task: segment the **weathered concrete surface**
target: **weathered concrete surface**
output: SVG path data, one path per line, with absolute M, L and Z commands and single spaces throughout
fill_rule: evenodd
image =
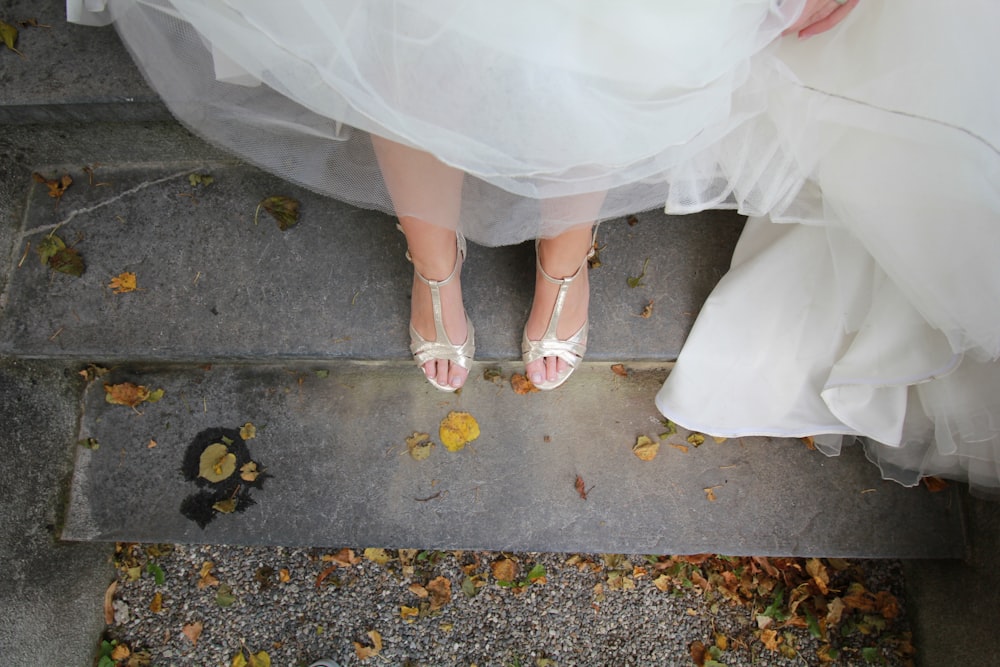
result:
M 95 438 L 98 450 L 79 449 L 70 517 L 63 536 L 70 539 L 300 545 L 345 545 L 534 551 L 856 556 L 956 557 L 964 551 L 955 493 L 933 494 L 880 481 L 875 470 L 857 450 L 829 460 L 797 440 L 753 438 L 690 446 L 683 432 L 665 439 L 655 460 L 642 462 L 630 450 L 640 434 L 657 439 L 664 430 L 651 399 L 666 373 L 640 367 L 622 379 L 603 363 L 587 363 L 560 391 L 519 396 L 507 385 L 482 378 L 482 365 L 458 397 L 435 392 L 409 364 L 314 362 L 264 366 L 219 365 L 202 368 L 118 368 L 89 387 L 80 438 Z M 180 472 L 186 449 L 205 429 L 237 429 L 248 421 L 257 426 L 257 437 L 247 442 L 252 456 L 273 477 L 251 494 L 256 503 L 243 513 L 219 515 L 203 529 L 180 513 L 181 502 L 199 489 Z M 462 451 L 451 454 L 438 444 L 425 461 L 409 457 L 404 439 L 415 431 L 429 433 L 437 444 L 439 422 L 453 410 L 470 412 L 478 421 L 482 435 Z M 106 403 L 104 385 L 126 381 L 165 391 L 163 400 L 134 409 Z M 585 501 L 574 487 L 578 474 L 589 490 Z
M 114 575 L 109 562 L 113 547 L 106 544 L 76 544 L 56 541 L 71 472 L 80 385 L 66 375 L 61 365 L 0 359 L 0 451 L 4 464 L 0 468 L 0 497 L 5 502 L 0 517 L 0 613 L 0 662 L 7 667 L 36 667 L 40 665 L 82 666 L 91 664 L 103 626 L 102 594 Z
M 256 169 L 223 163 L 180 161 L 166 165 L 130 166 L 102 165 L 92 178 L 79 167 L 39 169 L 49 179 L 68 171 L 75 182 L 57 203 L 25 173 L 22 224 L 10 243 L 12 264 L 20 263 L 2 300 L 5 316 L 0 326 L 0 352 L 23 357 L 136 360 L 187 360 L 233 358 L 300 358 L 404 359 L 409 356 L 406 316 L 411 268 L 405 260 L 403 239 L 388 216 L 355 208 L 291 186 Z M 594 273 L 590 359 L 674 360 L 700 306 L 725 269 L 742 225 L 742 217 L 719 211 L 681 218 L 651 212 L 638 216 L 635 227 L 618 220 L 601 227 L 602 264 Z M 481 360 L 519 358 L 521 330 L 529 309 L 534 272 L 532 247 L 527 245 L 496 249 L 472 247 L 462 275 L 469 312 L 477 328 L 477 355 Z M 53 231 L 82 254 L 88 267 L 81 279 L 54 273 L 40 263 L 34 249 Z M 266 212 L 255 210 L 260 200 L 279 193 L 301 201 L 301 221 L 282 232 Z M 106 286 L 112 277 L 124 271 L 136 272 L 140 291 L 117 296 Z M 188 178 L 191 173 L 211 173 L 214 183 L 193 188 Z M 639 275 L 648 257 L 643 287 L 629 288 L 627 278 Z M 639 317 L 651 301 L 652 316 Z

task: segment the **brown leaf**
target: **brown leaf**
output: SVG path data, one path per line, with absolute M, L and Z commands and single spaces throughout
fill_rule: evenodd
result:
M 708 656 L 708 652 L 704 644 L 699 641 L 694 641 L 689 646 L 689 651 L 692 659 L 697 667 L 704 667 L 704 665 Z
M 765 629 L 761 631 L 761 640 L 765 648 L 773 652 L 778 651 L 778 648 L 781 641 L 776 631 L 769 629 Z
M 828 586 L 830 579 L 826 568 L 818 558 L 813 558 L 806 561 L 806 570 L 812 578 L 814 583 L 823 595 L 828 594 Z
M 379 654 L 382 648 L 382 639 L 380 634 L 375 630 L 369 630 L 367 635 L 372 643 L 371 647 L 364 645 L 359 642 L 353 642 L 358 660 L 364 660 L 373 657 Z
M 625 364 L 615 364 L 611 366 L 611 370 L 617 375 L 621 377 L 627 377 L 628 372 L 624 365 Z
M 35 181 L 46 185 L 49 190 L 48 195 L 53 198 L 60 199 L 73 181 L 69 175 L 65 174 L 57 179 L 47 179 L 35 171 L 32 175 Z
M 279 570 L 279 581 L 282 583 L 288 583 L 291 578 L 290 572 L 287 568 L 283 568 Z
M 162 592 L 156 592 L 149 606 L 150 611 L 157 614 L 162 611 Z
M 327 559 L 342 567 L 349 567 L 357 564 L 361 562 L 361 558 L 355 555 L 354 551 L 348 548 L 343 548 L 333 555 L 323 559 Z
M 211 573 L 214 568 L 214 563 L 210 561 L 204 561 L 199 572 L 199 579 L 197 583 L 197 588 L 201 590 L 207 587 L 219 585 L 219 580 L 211 574 Z
M 579 475 L 577 475 L 574 484 L 575 489 L 579 495 L 583 500 L 587 500 L 588 489 L 586 489 L 584 479 Z
M 518 565 L 516 561 L 508 558 L 502 558 L 491 563 L 491 571 L 495 579 L 499 582 L 510 583 L 516 580 L 518 569 Z
M 104 598 L 104 612 L 105 622 L 108 626 L 114 624 L 115 618 L 113 603 L 114 595 L 116 591 L 118 583 L 115 579 L 106 590 Z
M 429 594 L 425 587 L 417 583 L 412 583 L 408 588 L 409 592 L 413 593 L 415 595 L 420 598 L 427 598 Z
M 527 377 L 521 374 L 515 373 L 511 377 L 510 383 L 515 394 L 522 395 L 531 393 L 535 393 L 539 391 Z
M 196 645 L 199 638 L 203 630 L 203 626 L 202 622 L 198 621 L 197 622 L 184 625 L 181 632 L 194 644 Z
M 131 654 L 131 651 L 127 645 L 120 643 L 114 647 L 110 655 L 111 659 L 117 662 L 128 659 Z
M 900 608 L 897 598 L 887 591 L 881 591 L 875 595 L 875 602 L 879 612 L 886 620 L 893 620 L 900 614 Z
M 801 438 L 804 443 L 809 450 L 815 451 L 816 449 L 814 438 L 810 436 L 805 437 Z
M 640 317 L 646 319 L 650 318 L 653 312 L 654 300 L 650 299 L 648 303 L 644 307 L 640 313 Z
M 412 435 L 406 438 L 406 445 L 409 453 L 412 458 L 419 461 L 428 458 L 435 444 L 431 441 L 428 433 L 414 432 Z
M 713 502 L 717 500 L 717 498 L 714 492 L 714 488 L 719 488 L 719 485 L 711 487 L 707 487 L 703 489 L 706 495 L 707 501 Z
M 146 401 L 155 402 L 163 397 L 163 389 L 151 391 L 146 387 L 128 382 L 113 385 L 105 384 L 104 386 L 106 393 L 105 398 L 107 403 L 115 405 L 121 405 L 134 408 L 138 405 Z
M 317 577 L 315 584 L 317 588 L 321 587 L 323 582 L 338 566 L 335 564 L 328 567 L 321 572 Z
M 441 608 L 446 604 L 451 601 L 451 583 L 449 579 L 443 576 L 438 576 L 427 584 L 427 590 L 430 596 L 430 610 L 434 611 Z

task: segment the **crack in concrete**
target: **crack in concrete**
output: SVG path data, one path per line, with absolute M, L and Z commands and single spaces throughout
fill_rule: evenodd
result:
M 73 210 L 69 215 L 62 220 L 53 224 L 22 231 L 20 235 L 20 240 L 42 233 L 56 230 L 68 224 L 79 215 L 87 214 L 121 200 L 126 197 L 137 193 L 149 187 L 157 185 L 188 175 L 192 171 L 191 167 L 186 169 L 151 181 L 145 181 L 108 199 L 102 201 L 88 207 Z

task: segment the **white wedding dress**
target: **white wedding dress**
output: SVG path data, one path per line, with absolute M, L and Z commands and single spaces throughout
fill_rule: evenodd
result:
M 1000 87 L 998 81 L 1000 5 L 991 1 L 864 0 L 837 29 L 807 40 L 779 36 L 801 11 L 804 0 L 512 0 L 490 3 L 467 0 L 68 0 L 68 17 L 82 23 L 114 22 L 138 64 L 175 115 L 193 131 L 288 179 L 354 204 L 394 213 L 374 158 L 369 132 L 417 147 L 466 172 L 460 228 L 473 241 L 490 245 L 514 243 L 587 221 L 582 207 L 539 205 L 606 191 L 603 219 L 658 207 L 675 214 L 728 206 L 751 216 L 728 274 L 708 300 L 656 404 L 665 415 L 686 427 L 715 435 L 814 435 L 827 453 L 836 453 L 844 440 L 859 437 L 885 475 L 909 485 L 930 474 L 966 480 L 978 491 L 1000 493 L 1000 264 Z

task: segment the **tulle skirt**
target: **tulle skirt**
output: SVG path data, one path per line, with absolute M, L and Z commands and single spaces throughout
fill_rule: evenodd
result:
M 804 0 L 634 0 L 616 3 L 561 0 L 501 2 L 329 0 L 109 0 L 110 15 L 141 68 L 176 116 L 194 131 L 281 176 L 356 205 L 427 219 L 429 212 L 394 209 L 381 178 L 369 134 L 424 150 L 465 172 L 459 227 L 473 241 L 494 246 L 550 235 L 592 219 L 593 211 L 572 202 L 602 192 L 602 219 L 657 207 L 675 214 L 728 206 L 751 216 L 730 271 L 709 300 L 656 403 L 663 413 L 687 427 L 718 435 L 812 435 L 831 454 L 848 438 L 860 437 L 885 474 L 908 485 L 931 473 L 966 480 L 982 490 L 1000 487 L 1000 267 L 993 258 L 1000 243 L 1000 91 L 996 79 L 1000 6 L 984 0 L 957 2 L 863 0 L 841 27 L 808 41 L 779 35 L 800 13 Z M 69 0 L 71 16 L 102 7 L 102 0 Z

